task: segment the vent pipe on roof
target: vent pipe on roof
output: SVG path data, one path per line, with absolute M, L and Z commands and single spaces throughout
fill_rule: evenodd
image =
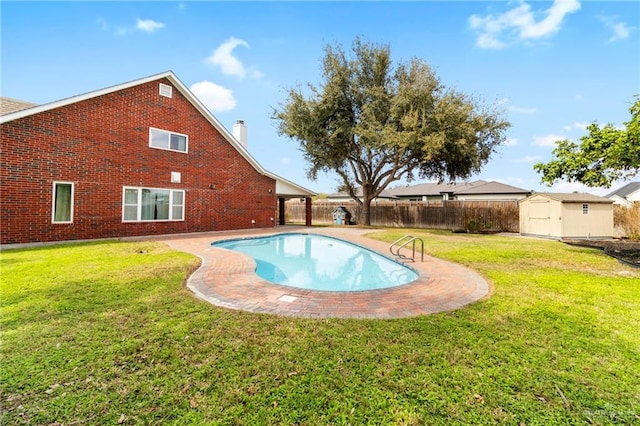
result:
M 233 135 L 236 140 L 247 150 L 247 127 L 244 123 L 244 120 L 237 120 L 233 127 Z

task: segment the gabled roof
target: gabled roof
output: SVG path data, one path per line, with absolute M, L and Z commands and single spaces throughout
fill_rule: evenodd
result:
M 11 98 L 4 97 L 0 97 L 0 115 L 4 115 L 37 106 L 37 104 L 32 103 Z
M 177 77 L 171 70 L 161 73 L 75 96 L 45 104 L 31 107 L 0 116 L 0 125 L 18 119 L 72 104 L 136 86 L 165 78 L 171 82 L 174 86 L 231 145 L 261 174 L 276 180 L 276 190 L 280 187 L 286 188 L 290 192 L 294 190 L 301 193 L 295 195 L 315 196 L 316 193 L 272 173 L 263 168 L 249 153 L 213 115 L 204 105 Z
M 455 193 L 462 190 L 469 189 L 475 186 L 487 183 L 486 181 L 480 180 L 472 182 L 448 183 L 426 183 L 409 186 L 390 189 L 389 192 L 396 196 L 433 196 L 440 195 L 444 192 Z
M 558 201 L 562 203 L 599 203 L 610 204 L 614 202 L 608 198 L 597 196 L 592 194 L 584 193 L 551 193 L 541 192 L 533 194 L 522 201 L 528 200 L 534 197 L 541 196 L 549 198 Z
M 606 195 L 605 197 L 610 198 L 616 195 L 624 199 L 631 194 L 639 190 L 640 190 L 640 182 L 630 182 L 622 187 Z
M 341 192 L 332 193 L 330 194 L 326 194 L 327 198 L 351 198 L 351 195 L 349 193 L 345 191 L 341 191 Z M 392 194 L 390 190 L 385 189 L 381 193 L 377 198 L 389 198 L 393 199 L 397 198 L 396 196 Z M 362 196 L 362 189 L 357 187 L 356 194 L 358 197 Z
M 492 181 L 481 184 L 478 184 L 466 189 L 459 190 L 455 192 L 456 195 L 467 194 L 529 194 L 530 191 L 520 188 L 498 182 Z
M 438 196 L 444 193 L 451 193 L 456 195 L 505 194 L 529 194 L 530 191 L 520 188 L 493 181 L 488 182 L 483 180 L 476 180 L 478 181 L 454 183 L 427 183 L 404 187 L 391 189 L 390 192 L 396 196 Z

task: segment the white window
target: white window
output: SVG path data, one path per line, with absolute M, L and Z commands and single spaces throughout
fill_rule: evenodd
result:
M 588 215 L 589 213 L 589 204 L 585 203 L 583 204 L 582 205 L 582 211 L 583 215 Z
M 188 136 L 186 135 L 176 133 L 150 127 L 149 132 L 149 146 L 155 148 L 168 150 L 182 152 L 187 152 L 188 142 Z
M 52 223 L 73 223 L 74 190 L 74 184 L 71 182 L 53 182 Z
M 174 190 L 166 189 L 125 187 L 123 187 L 123 222 L 129 222 L 152 221 L 180 221 L 184 220 L 184 190 Z

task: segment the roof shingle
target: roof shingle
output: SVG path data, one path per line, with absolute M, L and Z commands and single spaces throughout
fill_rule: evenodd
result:
M 37 104 L 32 103 L 11 98 L 4 97 L 0 97 L 0 115 L 3 115 L 37 106 Z

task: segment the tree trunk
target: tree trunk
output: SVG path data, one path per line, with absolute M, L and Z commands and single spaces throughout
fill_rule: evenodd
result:
M 362 207 L 361 214 L 359 220 L 360 220 L 360 224 L 362 224 L 366 226 L 371 226 L 371 214 L 370 205 L 372 200 L 365 197 L 363 197 Z

